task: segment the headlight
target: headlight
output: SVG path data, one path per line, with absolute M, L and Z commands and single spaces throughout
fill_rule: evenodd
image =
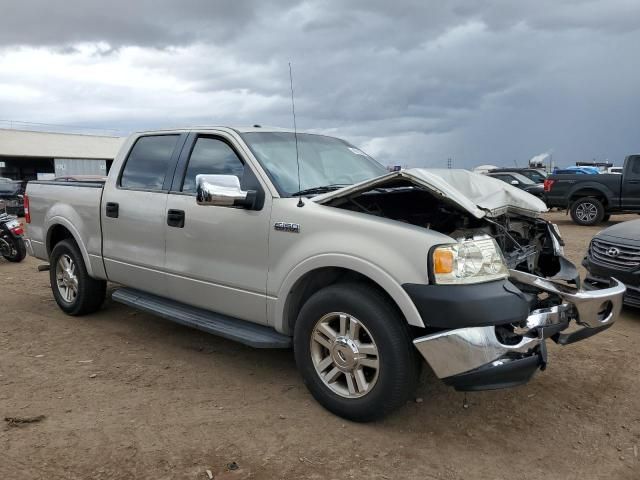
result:
M 485 235 L 469 240 L 463 240 L 455 244 L 439 246 L 432 251 L 432 263 L 435 282 L 439 284 L 468 284 L 484 282 L 507 278 L 509 274 L 500 250 L 494 239 Z

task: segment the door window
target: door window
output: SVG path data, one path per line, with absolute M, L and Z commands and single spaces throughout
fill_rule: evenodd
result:
M 177 135 L 162 135 L 160 136 L 143 136 L 138 139 L 132 149 L 126 161 L 120 180 L 120 186 L 124 188 L 151 190 L 162 190 L 173 153 L 179 136 Z
M 196 141 L 190 157 L 182 188 L 182 192 L 195 193 L 196 189 L 196 175 L 205 174 L 233 175 L 238 177 L 241 183 L 243 182 L 244 165 L 232 148 L 228 144 L 221 140 L 207 137 L 200 137 Z
M 630 163 L 631 161 L 630 177 L 635 178 L 640 178 L 640 156 L 631 156 L 628 160 Z

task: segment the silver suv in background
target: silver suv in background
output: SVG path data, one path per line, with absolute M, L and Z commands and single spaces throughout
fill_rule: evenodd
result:
M 0 182 L 0 210 L 4 213 L 20 216 L 20 217 L 24 216 L 24 200 L 25 186 L 26 182 L 10 180 Z

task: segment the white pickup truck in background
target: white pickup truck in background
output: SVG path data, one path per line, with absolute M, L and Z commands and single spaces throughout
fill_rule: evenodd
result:
M 403 404 L 414 391 L 423 358 L 440 379 L 460 390 L 494 389 L 524 384 L 547 362 L 546 339 L 567 345 L 611 327 L 621 309 L 624 286 L 617 282 L 602 290 L 582 291 L 576 268 L 562 256 L 562 241 L 556 227 L 539 217 L 547 209 L 540 200 L 499 180 L 459 170 L 409 170 L 390 173 L 358 148 L 331 137 L 256 127 L 240 129 L 215 127 L 137 133 L 128 138 L 113 164 L 106 182 L 29 182 L 25 201 L 30 254 L 49 262 L 52 292 L 59 307 L 72 316 L 95 312 L 104 302 L 107 280 L 119 284 L 113 299 L 171 320 L 259 348 L 294 348 L 297 365 L 310 391 L 319 402 L 334 413 L 358 421 L 377 419 Z

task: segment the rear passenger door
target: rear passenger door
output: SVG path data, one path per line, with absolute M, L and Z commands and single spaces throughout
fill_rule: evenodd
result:
M 148 292 L 165 296 L 167 288 L 166 275 L 164 271 L 165 247 L 166 201 L 178 156 L 186 138 L 185 134 L 144 135 L 137 139 L 131 149 L 115 182 L 109 182 L 105 187 L 102 204 L 103 254 L 107 275 L 110 280 Z
M 166 267 L 168 274 L 168 297 L 195 306 L 257 323 L 266 323 L 266 296 L 268 240 L 272 199 L 256 176 L 252 167 L 242 156 L 240 146 L 233 137 L 221 133 L 217 135 L 191 134 L 183 150 L 166 206 L 167 215 L 181 215 L 182 222 L 165 221 L 166 251 Z M 205 206 L 196 204 L 196 185 L 195 178 L 199 174 L 237 175 L 243 190 L 256 190 L 258 200 L 256 210 L 218 206 Z

